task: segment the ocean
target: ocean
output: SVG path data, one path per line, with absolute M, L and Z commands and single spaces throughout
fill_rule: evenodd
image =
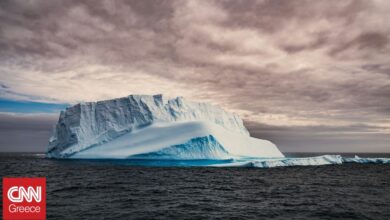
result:
M 252 168 L 238 167 L 234 168 L 214 167 L 167 167 L 159 165 L 144 166 L 130 161 L 100 160 L 57 160 L 45 159 L 42 154 L 26 153 L 0 153 L 0 172 L 2 177 L 47 177 L 47 219 L 221 219 L 390 219 L 390 164 L 366 164 L 350 163 L 339 165 L 281 167 L 273 168 Z M 369 155 L 357 154 L 366 157 L 390 157 L 388 154 Z M 313 154 L 290 154 L 294 156 L 313 156 Z

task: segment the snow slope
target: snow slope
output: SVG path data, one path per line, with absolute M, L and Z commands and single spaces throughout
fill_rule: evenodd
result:
M 114 158 L 118 159 L 131 158 L 154 159 L 158 158 L 163 159 L 226 159 L 238 157 L 284 157 L 275 145 L 268 141 L 254 138 L 233 132 L 229 131 L 218 125 L 203 121 L 196 121 L 192 122 L 159 123 L 131 132 L 127 133 L 109 142 L 80 151 L 73 155 L 72 147 L 62 153 L 68 155 L 72 158 Z M 167 155 L 167 151 L 172 152 Z
M 168 99 L 160 95 L 151 96 L 143 95 L 132 95 L 122 98 L 97 102 L 82 103 L 68 108 L 61 113 L 53 135 L 49 142 L 47 157 L 55 158 L 87 158 L 91 159 L 102 158 L 108 158 L 123 159 L 127 158 L 160 159 L 221 159 L 241 157 L 284 157 L 274 144 L 268 141 L 250 137 L 240 118 L 235 114 L 226 112 L 222 108 L 205 103 L 190 102 L 180 97 Z

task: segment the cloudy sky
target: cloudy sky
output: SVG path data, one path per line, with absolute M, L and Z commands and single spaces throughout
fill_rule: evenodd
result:
M 78 102 L 106 99 L 134 94 L 154 94 L 161 93 L 171 96 L 180 95 L 192 100 L 212 102 L 237 113 L 242 117 L 253 136 L 273 140 L 283 151 L 352 152 L 390 152 L 390 0 L 258 0 L 246 0 L 192 1 L 188 0 L 70 1 L 44 0 L 40 1 L 24 0 L 1 0 L 0 8 L 0 151 L 44 151 L 53 125 L 57 119 L 59 109 Z

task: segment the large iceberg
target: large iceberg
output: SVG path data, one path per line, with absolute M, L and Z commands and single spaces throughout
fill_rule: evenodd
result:
M 161 95 L 130 95 L 130 96 L 111 100 L 82 103 L 69 107 L 61 113 L 53 135 L 49 141 L 47 156 L 51 158 L 112 159 L 136 159 L 199 160 L 205 159 L 214 160 L 222 160 L 247 157 L 258 158 L 283 158 L 284 156 L 272 142 L 251 137 L 248 131 L 244 126 L 242 120 L 235 114 L 227 112 L 221 108 L 207 103 L 200 103 L 188 101 L 181 97 L 169 99 Z

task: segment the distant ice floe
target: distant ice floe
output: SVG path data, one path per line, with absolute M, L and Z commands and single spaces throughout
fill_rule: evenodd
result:
M 345 157 L 343 158 L 343 162 L 348 163 L 374 163 L 381 164 L 390 163 L 390 158 L 362 158 L 356 155 L 355 156 L 354 158 L 349 158 Z
M 356 156 L 352 158 L 343 157 L 339 155 L 323 155 L 321 156 L 312 157 L 296 158 L 269 158 L 247 159 L 243 158 L 238 160 L 226 163 L 213 164 L 208 166 L 219 167 L 245 167 L 268 168 L 276 167 L 299 166 L 312 166 L 327 165 L 349 163 L 374 163 L 381 164 L 390 163 L 390 158 L 363 158 Z

